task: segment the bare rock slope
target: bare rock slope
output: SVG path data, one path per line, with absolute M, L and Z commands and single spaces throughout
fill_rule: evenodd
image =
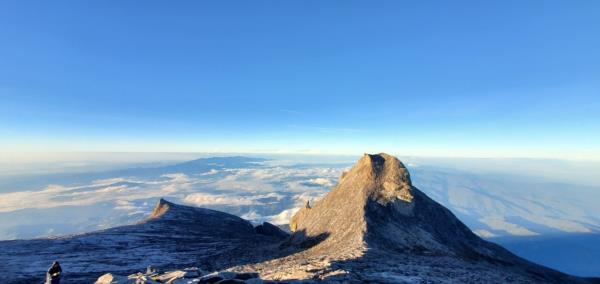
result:
M 377 249 L 393 252 L 412 252 L 429 255 L 450 255 L 474 258 L 497 257 L 506 257 L 510 256 L 506 251 L 481 239 L 474 234 L 448 210 L 412 186 L 408 170 L 399 160 L 386 154 L 366 155 L 348 172 L 341 177 L 338 185 L 326 196 L 311 208 L 305 207 L 292 218 L 291 229 L 297 233 L 293 235 L 292 242 L 299 243 L 319 235 L 329 235 L 315 250 L 332 254 L 337 254 L 341 245 L 362 250 Z

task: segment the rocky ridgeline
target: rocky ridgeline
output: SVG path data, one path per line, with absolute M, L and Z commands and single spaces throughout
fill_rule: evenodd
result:
M 276 226 L 266 223 L 255 227 L 248 221 L 233 215 L 209 209 L 179 205 L 160 199 L 149 218 L 136 224 L 113 228 L 79 235 L 48 239 L 0 241 L 0 262 L 4 267 L 4 273 L 0 273 L 0 283 L 34 283 L 41 282 L 49 264 L 58 259 L 63 269 L 63 279 L 65 283 L 93 283 L 103 273 L 110 272 L 115 275 L 129 275 L 151 265 L 162 271 L 175 270 L 180 268 L 198 266 L 210 271 L 222 271 L 232 266 L 246 263 L 259 262 L 272 258 L 278 250 L 279 243 L 289 236 Z

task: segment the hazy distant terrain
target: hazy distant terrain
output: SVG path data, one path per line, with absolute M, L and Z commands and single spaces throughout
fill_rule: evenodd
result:
M 4 176 L 0 180 L 0 239 L 32 238 L 90 231 L 136 222 L 144 217 L 159 198 L 164 197 L 176 202 L 225 211 L 256 222 L 265 220 L 284 225 L 293 213 L 308 200 L 316 200 L 325 194 L 338 178 L 351 164 L 352 159 L 333 159 L 319 164 L 290 158 L 274 157 L 270 159 L 239 157 L 206 158 L 180 163 L 147 163 L 142 166 L 96 171 L 62 173 L 28 174 Z M 453 168 L 451 164 L 432 165 L 431 161 L 414 158 L 403 158 L 411 171 L 414 184 L 434 199 L 450 209 L 477 234 L 499 242 L 527 258 L 579 275 L 600 275 L 599 265 L 587 260 L 600 259 L 600 249 L 586 246 L 586 242 L 598 242 L 599 238 L 594 237 L 600 230 L 600 208 L 594 205 L 600 201 L 600 187 L 593 185 L 580 185 L 567 179 L 557 170 L 553 172 L 555 179 L 520 171 L 517 166 L 513 171 L 497 171 L 493 167 Z M 560 249 L 577 255 L 567 263 L 560 259 Z M 555 255 L 536 248 L 531 243 L 544 247 L 553 244 Z M 567 246 L 574 236 L 580 236 L 579 246 Z M 543 236 L 554 236 L 551 241 Z
M 536 263 L 551 267 L 577 275 L 588 276 L 596 276 L 600 275 L 600 234 L 570 234 L 566 234 L 546 235 L 530 237 L 509 237 L 491 238 L 490 240 L 495 242 L 516 253 Z

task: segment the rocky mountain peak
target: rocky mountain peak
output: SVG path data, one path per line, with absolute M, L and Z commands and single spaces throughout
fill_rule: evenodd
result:
M 306 206 L 300 209 L 290 222 L 290 230 L 295 231 L 303 228 L 308 215 L 312 215 L 321 211 L 327 212 L 327 216 L 322 216 L 318 218 L 327 218 L 342 219 L 333 223 L 338 224 L 346 223 L 345 219 L 349 216 L 354 216 L 353 221 L 358 222 L 364 221 L 365 211 L 367 203 L 374 201 L 383 206 L 392 203 L 398 203 L 397 208 L 402 210 L 406 214 L 411 214 L 414 207 L 412 203 L 414 198 L 412 185 L 409 172 L 402 162 L 395 157 L 384 153 L 378 154 L 365 154 L 349 171 L 342 174 L 336 187 L 325 197 L 313 206 Z M 318 230 L 333 229 L 339 226 L 330 226 Z M 331 215 L 331 212 L 337 212 L 336 216 Z M 365 227 L 365 223 L 358 226 Z
M 290 229 L 296 233 L 292 237 L 293 242 L 302 243 L 320 236 L 328 236 L 325 240 L 317 246 L 314 250 L 337 252 L 352 246 L 359 251 L 364 249 L 381 248 L 400 250 L 413 250 L 417 247 L 421 252 L 454 255 L 472 254 L 472 250 L 478 254 L 487 255 L 496 253 L 487 248 L 480 239 L 476 236 L 448 210 L 427 196 L 412 185 L 408 170 L 402 162 L 395 157 L 384 153 L 378 154 L 366 154 L 347 172 L 343 174 L 338 183 L 326 196 L 312 206 L 300 209 L 290 222 Z
M 369 235 L 389 235 L 382 238 L 389 238 L 398 231 L 374 233 L 379 231 L 372 226 L 389 228 L 390 224 L 398 222 L 389 218 L 400 219 L 400 216 L 414 216 L 416 190 L 412 185 L 409 172 L 402 162 L 395 157 L 384 153 L 378 154 L 366 154 L 347 172 L 341 176 L 337 185 L 322 199 L 311 206 L 306 206 L 298 211 L 290 222 L 290 230 L 297 232 L 292 238 L 293 242 L 302 243 L 320 236 L 327 236 L 326 241 L 319 245 L 337 252 L 337 245 L 343 243 L 343 247 L 353 247 L 357 250 L 361 250 L 369 246 Z M 383 222 L 383 220 L 390 220 L 390 222 Z
M 380 279 L 372 275 L 390 275 L 391 270 L 401 276 L 408 269 L 413 269 L 426 262 L 429 272 L 431 267 L 447 269 L 436 282 L 442 282 L 447 273 L 454 273 L 456 269 L 448 267 L 478 266 L 481 270 L 472 276 L 467 276 L 463 282 L 485 282 L 481 272 L 488 269 L 492 278 L 499 282 L 530 282 L 551 283 L 570 282 L 577 283 L 580 279 L 573 278 L 531 263 L 516 256 L 499 246 L 479 238 L 449 210 L 426 195 L 412 184 L 409 172 L 403 163 L 391 155 L 381 154 L 365 154 L 349 171 L 342 174 L 336 186 L 319 201 L 301 208 L 290 220 L 290 228 L 293 233 L 289 240 L 290 245 L 307 248 L 300 254 L 270 262 L 264 269 L 270 271 L 274 262 L 283 267 L 296 267 L 285 276 L 277 275 L 272 277 L 305 278 L 310 276 L 297 276 L 307 270 L 303 265 L 307 259 L 313 260 L 314 266 L 326 271 L 326 266 L 321 260 L 325 257 L 329 260 L 356 269 L 362 273 L 360 279 L 366 275 L 375 282 L 404 282 L 402 277 L 391 279 Z M 499 281 L 498 271 L 513 274 L 505 281 Z M 399 265 L 405 269 L 396 270 Z
M 379 154 L 365 154 L 348 173 L 344 177 L 353 177 L 352 182 L 358 182 L 366 185 L 368 184 L 370 188 L 369 195 L 383 205 L 398 199 L 408 202 L 413 201 L 413 195 L 411 191 L 412 185 L 409 173 L 407 169 L 402 162 L 395 157 L 384 153 Z M 362 181 L 356 179 L 363 179 Z M 344 182 L 343 179 L 340 184 Z
M 155 206 L 151 213 L 149 217 L 149 219 L 155 219 L 160 217 L 164 215 L 171 207 L 176 205 L 170 202 L 169 202 L 162 198 L 160 198 L 160 199 Z

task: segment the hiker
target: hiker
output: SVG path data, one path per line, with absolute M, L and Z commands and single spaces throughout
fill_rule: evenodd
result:
M 54 261 L 50 268 L 48 270 L 46 276 L 46 283 L 44 284 L 59 284 L 60 282 L 61 275 L 62 271 L 62 269 L 58 261 Z

